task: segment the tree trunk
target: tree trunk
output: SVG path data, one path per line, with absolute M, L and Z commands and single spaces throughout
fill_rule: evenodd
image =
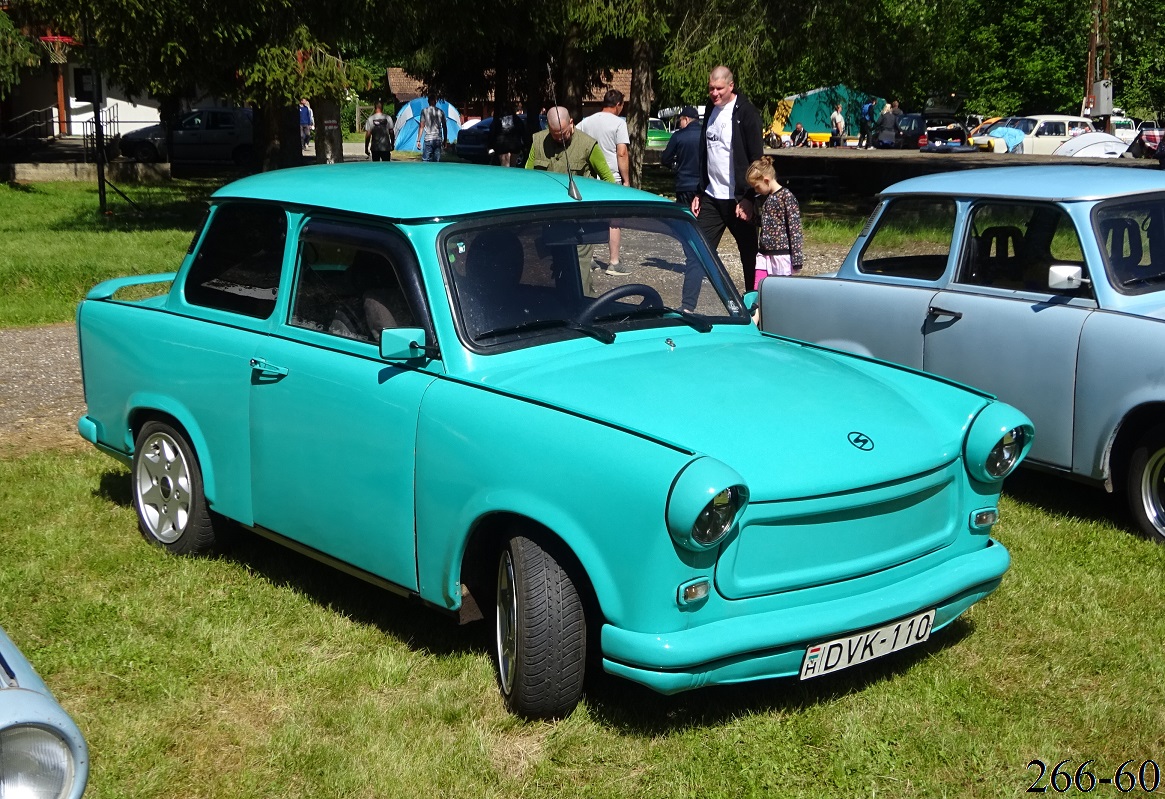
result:
M 559 69 L 559 74 L 555 76 L 557 83 L 557 98 L 558 104 L 568 109 L 572 117 L 577 123 L 582 117 L 582 102 L 585 96 L 586 82 L 586 74 L 583 67 L 583 59 L 578 47 L 579 34 L 577 24 L 572 23 L 569 27 L 566 35 L 563 40 L 562 59 Z
M 650 41 L 640 35 L 632 41 L 632 73 L 630 95 L 627 105 L 628 126 L 630 135 L 630 182 L 632 187 L 639 188 L 641 184 L 642 168 L 646 147 L 646 134 L 651 104 L 653 100 L 652 84 L 653 66 L 653 50 Z
M 344 161 L 343 146 L 343 133 L 340 123 L 340 108 L 338 103 L 329 99 L 312 99 L 312 105 L 315 116 L 315 163 L 338 163 Z

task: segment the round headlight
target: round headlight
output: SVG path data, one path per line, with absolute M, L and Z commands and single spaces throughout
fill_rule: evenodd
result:
M 730 486 L 717 493 L 701 512 L 693 525 L 691 534 L 693 539 L 700 544 L 708 546 L 717 542 L 730 530 L 739 509 L 744 504 L 743 500 L 747 496 L 740 486 Z
M 32 797 L 54 799 L 68 795 L 72 787 L 74 772 L 73 758 L 67 743 L 55 733 L 41 727 L 22 725 L 0 731 L 0 799 L 11 797 Z
M 699 457 L 687 465 L 677 477 L 669 494 L 666 512 L 667 527 L 675 542 L 690 551 L 703 552 L 715 546 L 732 528 L 749 499 L 749 492 L 740 474 L 715 458 Z
M 965 466 L 972 479 L 987 483 L 997 483 L 1013 471 L 1030 450 L 1034 436 L 1034 429 L 1030 420 L 1015 408 L 1000 402 L 992 402 L 984 408 L 972 423 L 964 444 Z
M 990 452 L 985 462 L 985 469 L 992 477 L 1003 478 L 1016 466 L 1025 448 L 1026 440 L 1026 431 L 1022 428 L 1014 428 L 1006 432 Z

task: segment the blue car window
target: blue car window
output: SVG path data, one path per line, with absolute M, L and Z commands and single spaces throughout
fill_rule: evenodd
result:
M 1098 244 L 1104 259 L 1110 282 L 1119 292 L 1130 294 L 1142 294 L 1165 289 L 1165 196 L 1139 198 L 1132 202 L 1115 202 L 1101 205 L 1094 213 Z
M 899 197 L 888 202 L 860 256 L 857 268 L 864 273 L 932 281 L 940 279 L 944 273 L 949 257 L 954 226 L 956 206 L 953 200 L 945 197 Z
M 1064 211 L 1055 205 L 991 201 L 978 204 L 972 211 L 971 232 L 957 279 L 961 283 L 1005 289 L 1053 293 L 1048 287 L 1048 269 L 1052 264 L 1085 266 L 1079 236 L 1071 220 Z M 1074 296 L 1091 296 L 1091 290 L 1086 286 L 1065 293 Z

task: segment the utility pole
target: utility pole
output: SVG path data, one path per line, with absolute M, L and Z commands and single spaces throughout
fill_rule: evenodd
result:
M 1102 130 L 1111 133 L 1111 116 L 1112 110 L 1111 55 L 1109 43 L 1109 0 L 1092 0 L 1088 60 L 1086 74 L 1085 96 L 1088 115 L 1100 121 Z

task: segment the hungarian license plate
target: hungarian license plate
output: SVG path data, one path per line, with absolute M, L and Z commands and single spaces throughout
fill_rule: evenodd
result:
M 839 671 L 877 658 L 928 640 L 936 611 L 932 609 L 915 616 L 895 622 L 879 628 L 870 629 L 824 643 L 811 646 L 807 649 L 799 678 L 803 680 Z

